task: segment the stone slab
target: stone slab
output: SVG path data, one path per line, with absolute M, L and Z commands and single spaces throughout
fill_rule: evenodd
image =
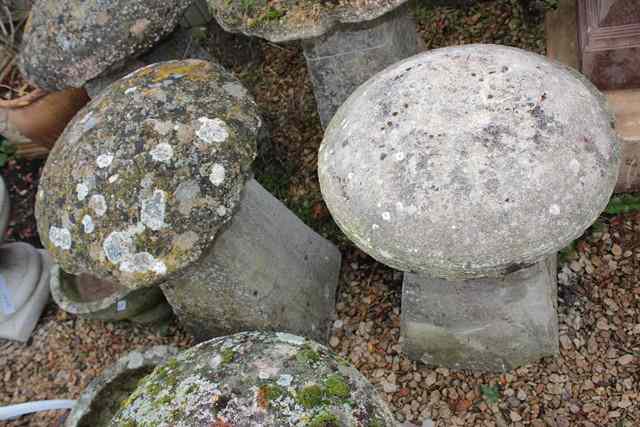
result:
M 239 209 L 227 228 L 218 235 L 213 245 L 196 266 L 190 267 L 180 276 L 161 285 L 165 295 L 183 325 L 199 340 L 247 330 L 273 330 L 295 333 L 323 342 L 327 342 L 329 325 L 335 317 L 335 295 L 342 256 L 337 248 L 312 230 L 254 180 L 248 182 L 243 193 Z
M 335 112 L 354 91 L 359 86 L 376 73 L 393 64 L 417 53 L 417 40 L 416 25 L 407 5 L 402 7 L 375 20 L 359 24 L 338 27 L 335 31 L 316 38 L 304 40 L 302 44 L 312 83 L 322 125 L 326 128 Z
M 401 321 L 402 348 L 410 359 L 433 365 L 455 369 L 470 369 L 478 371 L 505 372 L 523 365 L 538 361 L 541 357 L 557 355 L 559 351 L 558 342 L 556 255 L 527 268 L 511 273 L 501 279 L 489 278 L 455 281 L 426 277 L 408 273 L 404 274 Z

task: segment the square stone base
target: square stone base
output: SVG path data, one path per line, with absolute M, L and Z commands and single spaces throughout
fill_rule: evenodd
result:
M 556 261 L 556 255 L 548 259 L 500 278 L 488 278 L 454 281 L 415 275 L 407 273 L 404 277 L 402 302 L 401 330 L 403 351 L 413 360 L 421 361 L 426 364 L 457 369 L 470 369 L 479 371 L 504 372 L 538 360 L 542 357 L 559 354 L 558 339 Z

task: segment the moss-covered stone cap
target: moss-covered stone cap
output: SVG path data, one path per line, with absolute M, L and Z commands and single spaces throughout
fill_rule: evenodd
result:
M 25 35 L 18 61 L 23 76 L 40 87 L 49 90 L 60 90 L 70 87 L 80 87 L 90 80 L 113 68 L 119 67 L 125 59 L 138 55 L 151 47 L 175 28 L 182 13 L 191 4 L 191 0 L 175 0 L 171 1 L 155 0 L 40 0 L 33 3 L 32 23 Z
M 65 421 L 64 427 L 101 427 L 106 426 L 119 408 L 122 401 L 126 400 L 131 392 L 135 389 L 139 381 L 151 372 L 156 366 L 165 362 L 171 357 L 178 353 L 178 349 L 171 346 L 156 346 L 143 350 L 130 352 L 122 357 L 113 365 L 103 371 L 100 375 L 93 379 L 80 396 L 71 412 Z
M 276 427 L 294 426 L 323 427 L 392 427 L 397 425 L 391 413 L 372 385 L 356 370 L 320 344 L 289 334 L 248 332 L 214 339 L 191 348 L 153 370 L 123 404 L 111 423 L 112 426 L 135 425 L 176 426 L 210 425 L 231 426 L 251 426 L 256 425 Z
M 518 49 L 492 45 L 469 45 L 429 51 L 391 66 L 362 85 L 337 112 L 326 131 L 319 155 L 319 175 L 322 192 L 330 211 L 344 232 L 361 248 L 379 261 L 401 270 L 447 278 L 463 278 L 501 275 L 538 261 L 566 246 L 590 226 L 607 204 L 618 176 L 620 149 L 603 96 L 580 74 L 538 55 Z
M 256 36 L 275 42 L 281 42 L 319 37 L 339 24 L 347 24 L 368 21 L 378 18 L 404 4 L 407 0 L 286 0 L 279 1 L 267 0 L 257 0 L 250 2 L 219 0 L 207 0 L 213 14 L 224 29 L 231 32 L 240 32 L 247 35 Z
M 261 123 L 256 105 L 239 82 L 221 67 L 207 61 L 188 60 L 160 63 L 145 67 L 114 83 L 86 106 L 68 126 L 50 154 L 41 177 L 36 203 L 36 216 L 41 240 L 65 271 L 74 274 L 85 273 L 132 288 L 157 284 L 198 259 L 212 241 L 217 231 L 234 213 L 256 152 L 256 139 Z

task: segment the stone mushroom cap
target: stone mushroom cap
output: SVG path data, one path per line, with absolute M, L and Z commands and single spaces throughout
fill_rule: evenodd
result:
M 330 426 L 343 427 L 396 426 L 393 416 L 374 388 L 357 370 L 338 358 L 324 346 L 295 335 L 275 333 L 244 332 L 232 336 L 217 338 L 203 343 L 181 353 L 149 374 L 122 405 L 110 425 L 116 426 L 129 425 L 182 426 L 204 425 L 235 426 L 302 426 L 317 427 Z
M 165 1 L 161 0 L 37 0 L 33 6 L 31 26 L 26 31 L 18 62 L 23 75 L 29 80 L 41 88 L 54 91 L 70 87 L 81 87 L 88 81 L 112 69 L 120 67 L 125 59 L 142 53 L 175 28 L 184 10 L 191 4 L 190 0 Z
M 85 273 L 132 288 L 157 284 L 197 260 L 212 241 L 219 228 L 230 219 L 236 208 L 245 182 L 251 174 L 250 166 L 256 154 L 256 140 L 261 123 L 256 105 L 239 82 L 219 65 L 199 60 L 185 60 L 155 64 L 141 69 L 112 84 L 86 106 L 67 127 L 50 154 L 42 174 L 36 201 L 36 216 L 41 240 L 65 271 L 74 274 Z
M 518 49 L 493 45 L 470 45 L 429 51 L 391 66 L 362 85 L 338 111 L 327 129 L 319 154 L 319 176 L 323 197 L 340 228 L 363 250 L 381 262 L 401 270 L 445 278 L 464 278 L 499 275 L 538 261 L 566 246 L 590 226 L 607 204 L 617 178 L 620 154 L 611 116 L 602 97 L 593 85 L 574 71 L 541 56 Z
M 276 2 L 269 0 L 255 0 L 249 8 L 240 1 L 216 0 L 207 0 L 212 13 L 223 28 L 230 32 L 239 32 L 252 36 L 257 36 L 273 42 L 282 42 L 312 38 L 321 36 L 340 24 L 351 24 L 374 20 L 406 3 L 408 0 L 292 0 L 284 0 Z

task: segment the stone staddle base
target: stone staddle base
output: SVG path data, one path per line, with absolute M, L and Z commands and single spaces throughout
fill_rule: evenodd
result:
M 317 38 L 303 40 L 303 48 L 313 86 L 319 114 L 323 127 L 326 128 L 334 114 L 337 110 L 355 90 L 359 86 L 379 71 L 401 60 L 417 54 L 417 33 L 415 24 L 407 4 L 373 21 L 357 24 L 345 25 L 332 32 Z
M 499 278 L 488 278 L 453 281 L 409 274 L 404 275 L 401 328 L 403 350 L 411 359 L 421 361 L 426 364 L 459 369 L 470 369 L 479 371 L 504 372 L 538 360 L 545 356 L 557 355 L 559 351 L 558 342 L 556 260 L 555 255 L 546 260 Z
M 200 341 L 214 337 L 249 330 L 264 330 L 289 332 L 325 343 L 328 338 L 329 326 L 335 317 L 335 295 L 341 263 L 341 254 L 334 245 L 308 227 L 288 209 L 255 181 L 251 180 L 247 183 L 241 199 L 240 208 L 224 231 L 220 232 L 212 246 L 199 262 L 188 268 L 184 274 L 161 285 L 163 292 L 182 324 Z

